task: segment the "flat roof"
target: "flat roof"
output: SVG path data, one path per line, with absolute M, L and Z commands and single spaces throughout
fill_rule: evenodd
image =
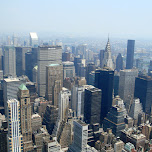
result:
M 33 32 L 30 32 L 30 34 L 31 38 L 38 39 L 37 33 Z

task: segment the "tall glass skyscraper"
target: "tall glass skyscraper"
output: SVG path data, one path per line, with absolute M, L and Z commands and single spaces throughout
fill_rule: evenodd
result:
M 134 52 L 135 40 L 128 40 L 127 47 L 127 52 L 126 65 L 126 69 L 132 69 L 133 68 L 134 56 Z

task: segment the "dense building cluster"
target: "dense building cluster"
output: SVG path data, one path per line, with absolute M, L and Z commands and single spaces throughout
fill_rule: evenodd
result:
M 152 79 L 151 75 L 152 71 L 152 60 L 146 74 L 142 66 L 142 60 L 138 59 L 134 62 L 134 56 L 135 40 L 128 40 L 127 48 L 127 52 L 124 57 L 120 52 L 116 58 L 112 54 L 109 37 L 105 49 L 95 54 L 87 44 L 73 45 L 65 45 L 58 40 L 54 43 L 41 43 L 36 33 L 30 33 L 29 43 L 24 43 L 24 46 L 18 45 L 16 41 L 10 42 L 6 45 L 0 46 L 0 152 L 66 152 L 152 152 Z

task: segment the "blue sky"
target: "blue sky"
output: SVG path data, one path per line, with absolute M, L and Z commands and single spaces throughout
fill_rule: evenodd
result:
M 96 35 L 96 36 L 103 35 L 107 35 L 109 34 L 115 36 L 123 36 L 144 37 L 152 37 L 152 1 L 148 0 L 142 1 L 144 0 L 0 0 L 0 32 L 27 32 L 31 31 L 40 32 L 57 32 L 77 34 Z

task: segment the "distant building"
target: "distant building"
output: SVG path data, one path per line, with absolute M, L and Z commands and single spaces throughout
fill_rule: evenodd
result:
M 126 70 L 122 70 L 120 71 L 119 84 L 119 95 L 122 100 L 123 98 L 124 103 L 127 104 L 125 103 L 130 104 L 128 103 L 127 103 L 129 99 L 129 96 L 133 96 L 132 97 L 134 96 L 135 80 L 135 79 L 138 75 L 138 71 L 135 69 L 124 69 Z
M 103 68 L 103 64 L 104 54 L 104 50 L 100 50 L 100 68 Z
M 88 65 L 87 63 L 86 69 L 86 73 L 85 75 L 86 79 L 88 85 L 89 82 L 89 75 L 91 71 L 95 71 L 96 68 L 94 63 L 90 63 Z
M 32 131 L 33 133 L 37 133 L 42 126 L 42 119 L 40 115 L 38 114 L 33 114 L 31 117 L 31 123 Z
M 102 90 L 101 106 L 101 123 L 102 121 L 107 114 L 109 112 L 112 105 L 113 88 L 114 75 L 114 71 L 111 69 L 107 67 L 104 68 L 100 70 L 96 70 L 95 73 L 95 87 L 96 87 Z
M 29 36 L 30 34 L 30 46 L 35 47 L 39 46 L 38 45 L 38 38 L 37 33 L 33 32 L 30 32 Z
M 7 113 L 8 117 L 8 136 L 7 145 L 8 145 L 7 147 L 8 151 L 21 152 L 23 152 L 23 138 L 21 133 L 20 122 L 20 106 L 19 102 L 15 99 L 10 99 L 12 100 L 8 100 L 7 105 L 8 103 L 8 109 Z
M 67 78 L 67 77 L 71 78 L 75 77 L 75 70 L 74 63 L 72 62 L 66 61 L 68 62 L 62 62 L 63 66 L 63 79 Z
M 65 52 L 63 53 L 62 54 L 62 60 L 63 62 L 68 61 L 70 61 L 70 52 Z
M 109 37 L 108 40 L 104 53 L 104 56 L 102 64 L 103 67 L 108 67 L 112 69 L 114 68 L 113 62 L 111 56 L 111 48 L 109 40 Z
M 119 73 L 120 70 L 123 70 L 123 59 L 121 53 L 119 53 L 116 59 L 116 69 Z
M 62 50 L 61 46 L 40 46 L 38 50 L 38 92 L 39 96 L 45 96 L 46 86 L 46 66 L 50 65 L 51 64 L 61 64 L 62 60 Z
M 20 76 L 25 75 L 26 65 L 26 54 L 27 52 L 31 52 L 31 47 L 17 47 L 15 48 L 16 52 L 16 72 L 17 76 Z M 28 63 L 32 66 L 32 62 Z
M 4 46 L 4 75 L 8 76 L 11 75 L 12 77 L 16 77 L 16 63 L 15 48 L 12 46 Z
M 128 40 L 127 47 L 127 52 L 126 65 L 126 69 L 132 69 L 133 68 L 134 58 L 134 50 L 135 44 L 135 40 Z
M 136 69 L 137 67 L 139 71 L 142 72 L 143 70 L 143 59 L 139 58 L 137 59 L 136 60 Z
M 87 88 L 85 91 L 84 106 L 84 121 L 89 124 L 100 123 L 101 108 L 101 104 L 102 100 L 101 101 L 102 93 L 101 89 L 96 88 L 94 87 L 90 87 L 92 88 Z
M 93 85 L 94 87 L 95 83 L 95 71 L 91 71 L 88 76 L 88 85 Z
M 63 66 L 60 64 L 51 64 L 47 66 L 46 67 L 46 99 L 49 101 L 53 101 L 53 105 L 58 106 L 58 96 L 63 86 Z

